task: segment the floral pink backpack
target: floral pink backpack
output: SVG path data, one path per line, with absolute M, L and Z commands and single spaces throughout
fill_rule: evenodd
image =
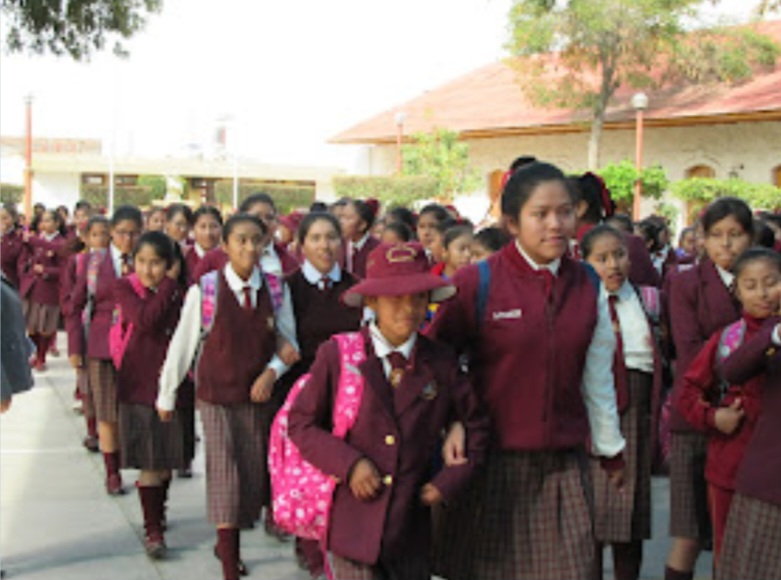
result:
M 271 428 L 268 459 L 272 491 L 273 511 L 276 522 L 283 530 L 302 538 L 323 539 L 326 534 L 334 489 L 337 483 L 332 477 L 322 472 L 303 458 L 298 449 L 288 436 L 288 418 L 290 410 L 297 396 L 307 385 L 310 375 L 305 373 L 293 386 L 283 406 L 276 416 Z M 343 439 L 355 423 L 363 394 L 364 380 L 357 366 L 365 360 L 364 339 L 359 332 L 334 335 L 339 347 L 341 363 L 341 372 L 333 409 L 333 435 Z
M 125 352 L 133 331 L 133 324 L 123 319 L 121 307 L 117 303 L 113 313 L 113 320 L 109 332 L 109 351 L 113 362 L 116 369 L 119 369 Z M 140 298 L 145 298 L 147 294 L 147 290 L 141 283 L 137 275 L 134 272 L 126 277 L 134 290 Z

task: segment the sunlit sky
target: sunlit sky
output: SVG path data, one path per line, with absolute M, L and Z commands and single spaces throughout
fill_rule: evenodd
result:
M 146 29 L 125 45 L 132 55 L 123 61 L 109 54 L 98 54 L 88 63 L 76 63 L 64 57 L 3 54 L 0 58 L 0 131 L 5 135 L 23 135 L 24 94 L 34 94 L 34 135 L 44 137 L 88 137 L 109 140 L 114 136 L 117 155 L 155 156 L 179 153 L 187 143 L 209 146 L 219 118 L 230 115 L 236 120 L 235 145 L 239 155 L 267 162 L 306 165 L 334 165 L 352 169 L 355 148 L 325 144 L 328 138 L 371 115 L 395 106 L 460 75 L 505 56 L 506 20 L 511 0 L 291 0 L 280 2 L 227 0 L 164 0 L 162 13 L 152 16 Z M 724 0 L 717 11 L 743 17 L 754 2 Z

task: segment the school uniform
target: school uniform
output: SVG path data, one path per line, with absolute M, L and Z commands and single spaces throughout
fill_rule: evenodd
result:
M 492 443 L 484 476 L 479 479 L 465 499 L 444 510 L 435 556 L 439 574 L 451 579 L 587 578 L 593 573 L 595 553 L 590 503 L 591 487 L 584 447 L 590 434 L 593 451 L 607 466 L 619 465 L 625 443 L 620 431 L 611 369 L 615 338 L 603 296 L 599 298 L 584 266 L 566 256 L 547 265 L 536 265 L 515 242 L 487 258 L 491 279 L 482 320 L 476 319 L 479 276 L 477 265 L 462 268 L 453 279 L 459 291 L 453 300 L 441 304 L 428 335 L 451 344 L 461 353 L 468 353 L 471 378 L 480 399 L 487 405 L 492 423 Z
M 23 259 L 25 255 L 25 246 L 20 229 L 14 229 L 8 232 L 4 233 L 0 239 L 0 266 L 8 282 L 11 283 L 18 291 L 20 283 L 20 274 L 23 264 Z
M 64 238 L 56 232 L 51 236 L 44 234 L 31 237 L 26 244 L 29 255 L 27 269 L 20 279 L 20 295 L 23 299 L 23 306 L 29 334 L 53 335 L 57 330 L 60 312 L 59 303 L 59 284 L 61 271 L 63 267 L 62 253 L 65 243 Z M 37 265 L 43 266 L 43 272 L 37 273 L 32 269 Z
M 264 248 L 261 253 L 260 266 L 262 271 L 279 277 L 294 272 L 298 267 L 298 262 L 279 244 L 275 243 L 271 243 Z M 228 262 L 228 256 L 220 246 L 207 252 L 196 266 L 191 274 L 192 280 L 198 280 L 205 274 L 211 271 L 223 268 Z
M 740 306 L 728 288 L 735 278 L 729 273 L 722 271 L 706 257 L 698 265 L 671 277 L 669 301 L 671 332 L 676 354 L 676 376 L 672 393 L 670 457 L 670 497 L 671 507 L 670 536 L 707 540 L 711 534 L 707 502 L 707 487 L 704 475 L 707 447 L 707 437 L 695 431 L 677 409 L 684 377 L 691 363 L 705 343 L 716 331 L 740 318 Z
M 726 526 L 720 563 L 716 573 L 717 580 L 742 580 L 748 578 L 774 580 L 781 580 L 781 449 L 779 445 L 781 438 L 781 339 L 775 329 L 781 318 L 775 317 L 766 322 L 754 338 L 747 341 L 723 362 L 724 378 L 732 384 L 741 384 L 764 372 L 765 377 L 762 385 L 760 413 L 753 436 L 749 442 L 736 476 L 735 492 Z
M 381 244 L 379 240 L 367 232 L 361 239 L 356 242 L 347 239 L 342 246 L 343 247 L 340 263 L 342 268 L 361 279 L 366 278 L 366 267 L 369 253 Z
M 185 261 L 190 284 L 197 282 L 198 278 L 194 276 L 199 264 L 207 253 L 201 246 L 196 243 L 194 243 L 185 255 Z
M 678 256 L 675 251 L 670 245 L 667 245 L 657 252 L 653 253 L 651 257 L 654 266 L 662 280 L 664 279 L 669 271 L 677 267 L 678 263 L 679 263 Z
M 216 310 L 211 330 L 203 341 L 195 370 L 196 394 L 205 436 L 208 518 L 213 524 L 228 524 L 237 528 L 250 528 L 258 518 L 268 493 L 268 479 L 266 462 L 268 430 L 273 416 L 273 405 L 251 403 L 250 394 L 253 383 L 267 367 L 273 368 L 281 379 L 288 367 L 275 355 L 277 332 L 296 347 L 295 322 L 287 289 L 281 310 L 275 314 L 268 287 L 256 267 L 247 282 L 242 281 L 229 264 L 218 272 Z M 189 369 L 199 347 L 202 317 L 201 290 L 199 285 L 192 285 L 186 296 L 180 319 L 170 345 L 160 378 L 156 405 L 159 409 L 174 410 L 177 391 Z
M 326 542 L 330 567 L 335 578 L 428 580 L 430 576 L 430 510 L 421 503 L 419 496 L 422 485 L 430 480 L 448 502 L 453 501 L 464 488 L 481 463 L 487 440 L 487 419 L 479 410 L 478 402 L 452 351 L 447 347 L 415 333 L 403 344 L 395 348 L 386 341 L 377 326 L 362 329 L 366 359 L 358 365 L 365 382 L 360 408 L 355 423 L 344 439 L 335 438 L 329 431 L 333 401 L 342 368 L 338 344 L 333 338 L 321 346 L 311 370 L 310 382 L 295 400 L 289 414 L 289 435 L 305 459 L 340 482 L 334 493 Z M 461 420 L 466 427 L 468 464 L 447 468 L 431 476 L 431 458 L 439 452 L 440 434 L 452 419 Z M 351 469 L 362 456 L 370 459 L 379 471 L 383 487 L 372 501 L 361 501 L 352 494 L 348 485 Z M 389 380 L 395 351 L 407 360 L 403 375 L 394 389 Z
M 155 290 L 147 290 L 148 294 L 144 299 L 138 295 L 127 278 L 121 278 L 116 281 L 114 290 L 115 300 L 122 313 L 123 321 L 134 326 L 117 373 L 117 393 L 119 404 L 119 421 L 122 467 L 156 471 L 182 468 L 185 464 L 183 426 L 175 412 L 173 421 L 164 423 L 160 421 L 155 406 L 160 372 L 163 364 L 170 339 L 177 324 L 182 303 L 182 292 L 177 283 L 166 276 Z

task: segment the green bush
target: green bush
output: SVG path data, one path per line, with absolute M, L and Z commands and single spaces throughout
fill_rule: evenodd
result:
M 682 200 L 693 203 L 706 204 L 717 198 L 729 196 L 736 197 L 744 200 L 754 209 L 781 210 L 781 189 L 770 184 L 756 184 L 737 179 L 692 178 L 679 181 L 672 184 L 671 189 L 672 194 Z
M 151 205 L 152 201 L 161 197 L 156 196 L 152 188 L 147 186 L 123 186 L 114 188 L 114 206 L 125 205 L 131 205 L 143 207 Z M 108 207 L 108 185 L 89 185 L 83 184 L 81 187 L 81 194 L 80 198 L 89 202 L 95 207 Z
M 434 178 L 425 176 L 335 176 L 332 181 L 337 197 L 360 198 L 377 198 L 386 209 L 399 206 L 410 206 L 416 201 L 435 198 L 438 191 L 438 184 Z
M 310 185 L 303 184 L 299 185 L 290 185 L 244 180 L 239 180 L 238 200 L 239 204 L 246 198 L 255 193 L 266 193 L 274 199 L 279 215 L 286 214 L 295 208 L 309 207 L 314 200 L 316 192 L 314 182 Z M 233 180 L 220 180 L 215 183 L 215 199 L 219 205 L 231 207 L 233 202 Z
M 146 187 L 150 188 L 152 194 L 154 199 L 163 199 L 167 192 L 167 183 L 165 177 L 158 175 L 142 175 L 138 177 L 137 186 Z
M 0 183 L 0 202 L 5 205 L 11 205 L 15 206 L 21 202 L 24 192 L 24 186 L 2 183 Z
M 597 172 L 604 180 L 614 201 L 620 205 L 625 205 L 633 200 L 635 183 L 637 180 L 638 174 L 635 164 L 627 159 L 623 161 L 606 165 Z M 660 199 L 670 183 L 663 168 L 659 164 L 642 169 L 642 196 L 646 198 Z

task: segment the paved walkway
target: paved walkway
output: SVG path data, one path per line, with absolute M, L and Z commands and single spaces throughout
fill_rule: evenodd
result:
M 166 536 L 169 552 L 167 560 L 154 562 L 146 558 L 141 541 L 143 529 L 138 497 L 132 486 L 137 472 L 125 471 L 123 475 L 128 494 L 118 498 L 107 497 L 103 487 L 103 469 L 101 455 L 87 453 L 80 444 L 84 431 L 84 419 L 71 410 L 74 377 L 66 358 L 50 358 L 49 370 L 36 376 L 36 388 L 15 398 L 11 410 L 0 419 L 0 551 L 7 578 L 37 580 L 213 580 L 221 577 L 221 568 L 211 552 L 216 535 L 205 519 L 203 447 L 199 444 L 193 479 L 174 479 L 169 502 L 169 530 Z M 266 536 L 261 528 L 242 533 L 242 555 L 250 570 L 250 578 L 263 578 L 267 580 L 305 580 L 308 576 L 297 569 L 292 552 L 292 544 L 283 544 Z M 660 578 L 669 544 L 666 532 L 668 516 L 667 479 L 654 481 L 655 514 L 654 519 L 655 540 L 647 543 L 642 579 Z M 710 556 L 700 561 L 697 578 L 710 578 Z M 59 340 L 61 351 L 66 347 L 62 334 Z

